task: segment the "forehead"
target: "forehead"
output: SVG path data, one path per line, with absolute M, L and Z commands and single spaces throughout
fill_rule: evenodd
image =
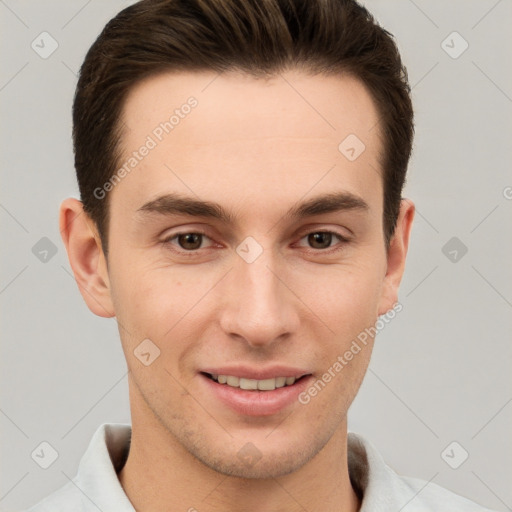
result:
M 164 192 L 175 191 L 208 199 L 215 196 L 231 197 L 236 189 L 248 201 L 266 196 L 271 206 L 273 195 L 283 201 L 285 188 L 292 196 L 305 194 L 314 188 L 316 192 L 339 188 L 368 197 L 380 193 L 379 158 L 382 144 L 377 130 L 378 116 L 373 100 L 362 84 L 351 76 L 310 75 L 297 71 L 289 71 L 267 79 L 257 78 L 240 73 L 187 72 L 165 73 L 146 79 L 135 86 L 126 99 L 122 115 L 123 133 L 121 141 L 122 157 L 119 167 L 126 166 L 125 178 L 113 189 L 112 196 L 123 195 L 123 201 L 137 207 Z

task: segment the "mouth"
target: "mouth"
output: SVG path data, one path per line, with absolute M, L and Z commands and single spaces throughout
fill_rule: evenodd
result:
M 213 369 L 209 372 L 205 371 L 199 371 L 206 395 L 211 402 L 219 405 L 219 411 L 224 407 L 240 416 L 246 416 L 259 417 L 270 416 L 288 411 L 299 404 L 298 397 L 314 379 L 312 374 L 290 369 L 281 369 L 275 368 L 272 372 L 268 371 L 260 372 L 253 370 L 239 368 L 231 371 L 227 368 L 221 373 L 215 373 L 220 370 Z M 232 371 L 238 373 L 238 375 L 232 375 Z
M 281 376 L 263 379 L 256 379 L 227 375 L 213 374 L 205 372 L 201 372 L 202 374 L 219 384 L 250 391 L 273 391 L 273 390 L 285 387 L 292 386 L 297 382 L 311 374 L 305 374 L 297 377 L 291 376 Z

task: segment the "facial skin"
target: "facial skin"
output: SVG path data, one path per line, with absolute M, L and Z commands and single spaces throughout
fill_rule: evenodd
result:
M 155 128 L 193 95 L 199 104 L 111 191 L 108 266 L 94 226 L 75 198 L 61 203 L 61 231 L 82 296 L 93 313 L 105 317 L 116 316 L 128 367 L 133 432 L 129 458 L 118 478 L 137 511 L 183 510 L 216 511 L 239 510 L 242 502 L 244 511 L 358 510 L 360 504 L 347 476 L 347 412 L 367 369 L 373 343 L 369 342 L 306 406 L 295 400 L 272 414 L 249 415 L 235 411 L 219 399 L 202 370 L 224 366 L 264 369 L 282 365 L 299 369 L 314 383 L 348 349 L 354 339 L 396 303 L 414 212 L 413 203 L 403 201 L 395 235 L 387 251 L 383 231 L 383 186 L 379 160 L 382 149 L 376 108 L 361 82 L 347 76 L 312 76 L 292 70 L 265 81 L 233 72 L 218 76 L 210 72 L 168 73 L 147 79 L 132 90 L 125 105 L 123 148 L 126 157 L 142 145 Z M 140 210 L 144 204 L 171 193 L 196 200 L 218 203 L 231 217 L 230 221 L 178 213 L 165 214 Z M 349 194 L 367 205 L 301 217 L 286 217 L 287 212 L 302 203 L 331 193 Z M 337 148 L 349 134 L 355 134 L 367 147 L 352 163 Z M 147 367 L 133 354 L 137 346 L 148 337 L 160 350 L 160 356 Z M 235 250 L 249 236 L 263 249 L 255 261 L 248 263 Z M 237 453 L 250 442 L 262 458 L 249 465 Z M 167 239 L 179 233 L 205 233 L 195 246 L 188 237 Z M 321 231 L 336 233 L 322 240 L 309 235 Z

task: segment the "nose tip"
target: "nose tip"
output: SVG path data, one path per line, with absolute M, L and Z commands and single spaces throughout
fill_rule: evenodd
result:
M 298 325 L 298 318 L 292 302 L 293 296 L 283 284 L 281 279 L 264 258 L 261 256 L 251 263 L 247 263 L 243 258 L 239 260 L 225 283 L 221 315 L 221 326 L 225 333 L 232 337 L 243 340 L 252 347 L 262 347 L 270 345 L 285 338 L 295 331 Z M 251 251 L 251 242 L 248 242 L 249 252 Z

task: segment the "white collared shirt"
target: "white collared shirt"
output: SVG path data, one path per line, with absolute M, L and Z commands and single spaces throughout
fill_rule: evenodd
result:
M 419 479 L 400 476 L 387 466 L 375 447 L 368 440 L 357 434 L 348 432 L 348 460 L 350 477 L 353 487 L 363 496 L 360 512 L 493 512 L 435 484 Z M 80 462 L 76 477 L 25 512 L 136 512 L 116 476 L 125 463 L 128 454 L 131 436 L 131 424 L 104 423 L 97 430 Z

